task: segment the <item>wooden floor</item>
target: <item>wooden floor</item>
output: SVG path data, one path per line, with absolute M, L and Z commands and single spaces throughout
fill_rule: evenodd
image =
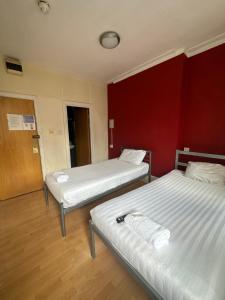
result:
M 121 299 L 125 300 L 130 299 L 136 299 L 140 300 L 149 299 L 142 287 L 137 283 L 117 261 L 111 253 L 98 238 L 96 242 L 97 250 L 97 256 L 95 260 L 90 257 L 88 239 L 88 221 L 90 217 L 89 212 L 90 208 L 102 202 L 102 200 L 90 205 L 74 211 L 66 216 L 67 236 L 64 240 L 61 238 L 59 222 L 59 211 L 54 201 L 50 198 L 50 207 L 47 209 L 44 202 L 42 190 L 31 194 L 25 195 L 5 201 L 0 201 L 0 300 L 7 299 L 7 300 L 16 299 L 55 299 L 89 299 L 110 299 L 114 300 Z M 141 184 L 136 184 L 122 190 L 124 192 Z M 112 197 L 105 197 L 104 201 Z

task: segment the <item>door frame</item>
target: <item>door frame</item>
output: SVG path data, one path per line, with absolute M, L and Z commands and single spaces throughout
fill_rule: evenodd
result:
M 90 159 L 92 164 L 92 153 L 94 148 L 93 145 L 93 109 L 91 104 L 90 103 L 80 102 L 69 101 L 65 101 L 63 102 L 64 118 L 65 137 L 66 155 L 67 167 L 70 168 L 71 168 L 70 150 L 69 145 L 69 134 L 68 123 L 67 110 L 67 106 L 84 108 L 88 108 L 89 110 L 89 123 L 90 143 Z
M 46 169 L 44 157 L 44 152 L 42 136 L 40 127 L 38 124 L 39 117 L 37 104 L 37 100 L 35 96 L 33 95 L 20 94 L 18 93 L 1 91 L 0 89 L 0 96 L 10 98 L 20 99 L 27 100 L 32 100 L 34 103 L 35 117 L 36 121 L 37 131 L 40 136 L 39 143 L 40 154 L 40 158 L 42 173 L 42 178 L 44 181 L 44 177 L 46 173 L 45 171 Z

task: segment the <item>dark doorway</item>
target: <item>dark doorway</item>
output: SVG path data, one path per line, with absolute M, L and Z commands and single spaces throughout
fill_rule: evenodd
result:
M 83 166 L 91 163 L 91 157 L 90 136 L 89 113 L 89 109 L 80 107 L 67 106 L 67 115 L 68 123 L 69 137 L 70 157 L 71 163 L 71 167 Z

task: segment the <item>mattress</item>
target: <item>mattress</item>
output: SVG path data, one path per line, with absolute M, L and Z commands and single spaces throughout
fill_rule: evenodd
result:
M 138 189 L 106 202 L 91 210 L 91 216 L 94 223 L 128 262 L 140 273 L 159 294 L 164 300 L 225 300 L 224 274 L 225 266 L 225 187 L 200 182 L 187 178 L 179 170 L 175 170 L 170 173 Z M 139 236 L 128 228 L 125 223 L 117 224 L 115 218 L 133 211 L 139 211 L 171 230 L 171 237 L 169 245 L 157 250 L 153 248 Z
M 76 205 L 80 205 L 89 198 L 96 196 L 120 185 L 126 183 L 143 175 L 147 174 L 149 167 L 147 163 L 143 162 L 138 166 L 130 163 L 119 160 L 117 158 L 93 164 L 69 169 L 61 170 L 69 175 L 69 181 L 62 183 L 58 183 L 54 178 L 52 172 L 46 175 L 45 181 L 49 189 L 55 198 L 59 202 L 63 202 L 64 209 Z

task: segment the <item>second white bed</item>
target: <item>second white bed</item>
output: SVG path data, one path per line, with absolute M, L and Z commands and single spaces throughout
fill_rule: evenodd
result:
M 52 173 L 47 174 L 46 179 L 46 183 L 49 189 L 55 198 L 58 202 L 63 203 L 63 207 L 66 208 L 80 204 L 87 199 L 103 193 L 120 185 L 128 182 L 133 180 L 137 178 L 148 174 L 149 167 L 148 163 L 143 162 L 139 165 L 135 165 L 131 163 L 125 162 L 116 158 L 98 163 L 85 166 L 79 167 L 63 170 L 65 174 L 69 175 L 69 181 L 61 183 L 57 183 Z
M 225 300 L 225 294 L 224 276 L 225 264 L 225 187 L 199 182 L 186 178 L 181 172 L 176 170 L 145 186 L 95 207 L 91 212 L 92 220 L 95 225 L 114 246 L 120 253 L 147 281 L 159 294 L 163 299 L 170 300 Z M 159 250 L 152 248 L 140 237 L 129 229 L 124 223 L 116 224 L 116 217 L 123 215 L 132 211 L 139 211 L 148 216 L 171 231 L 171 237 L 169 245 Z

